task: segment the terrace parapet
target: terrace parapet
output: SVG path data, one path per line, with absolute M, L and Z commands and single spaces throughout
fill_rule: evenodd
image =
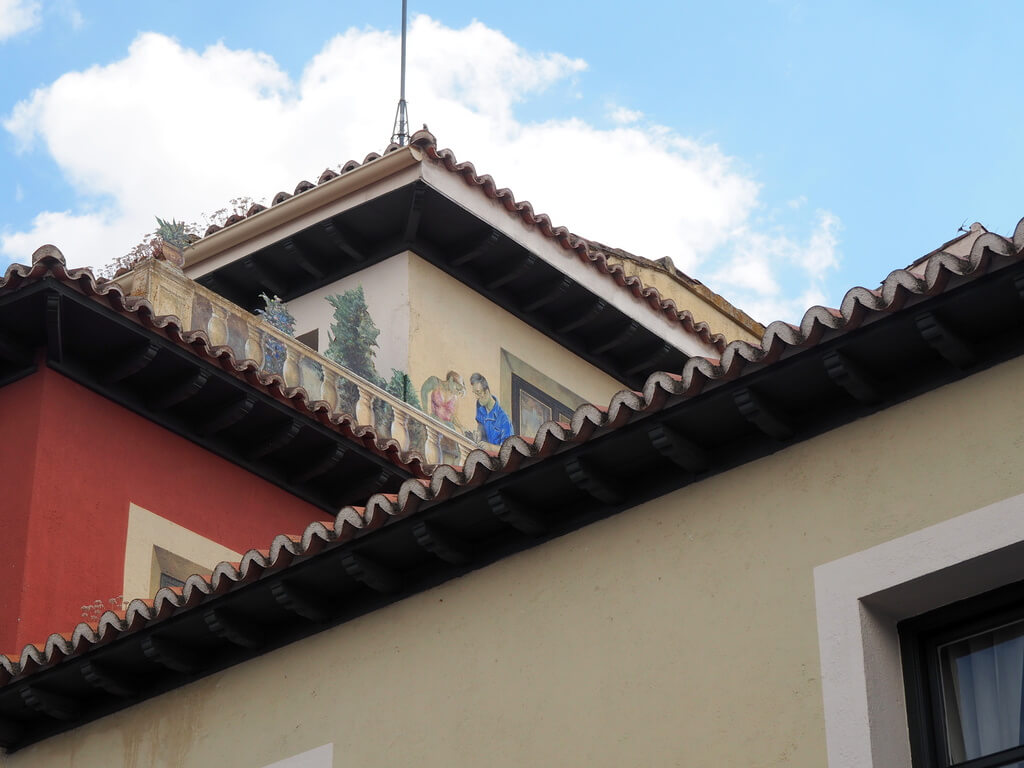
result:
M 461 464 L 478 444 L 441 422 L 301 343 L 264 320 L 187 277 L 180 269 L 163 260 L 147 260 L 115 280 L 126 293 L 149 300 L 156 315 L 175 315 L 187 331 L 205 331 L 212 345 L 229 346 L 238 359 L 254 359 L 263 371 L 280 375 L 287 386 L 302 386 L 312 400 L 324 400 L 334 412 L 349 414 L 358 424 L 372 426 L 380 437 L 394 439 L 403 450 L 420 452 L 427 463 L 437 464 L 456 447 Z

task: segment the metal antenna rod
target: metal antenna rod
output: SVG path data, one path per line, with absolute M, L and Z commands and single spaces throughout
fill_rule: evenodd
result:
M 400 95 L 395 117 L 391 142 L 396 143 L 400 146 L 406 146 L 409 142 L 409 129 L 407 109 L 405 94 L 406 50 L 406 30 L 407 0 L 402 0 L 402 21 Z

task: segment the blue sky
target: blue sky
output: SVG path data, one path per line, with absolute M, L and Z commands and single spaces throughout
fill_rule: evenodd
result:
M 991 230 L 1008 235 L 1024 212 L 1016 180 L 1024 159 L 1020 131 L 1024 66 L 1003 32 L 1024 22 L 1024 6 L 1006 1 L 965 7 L 952 3 L 659 3 L 563 2 L 411 2 L 409 103 L 412 124 L 428 123 L 440 142 L 574 231 L 652 257 L 666 256 L 762 320 L 796 319 L 809 303 L 837 304 L 852 284 L 875 285 L 887 274 L 956 235 L 959 225 L 979 220 Z M 79 3 L 0 0 L 0 264 L 25 258 L 36 245 L 53 240 L 74 263 L 98 265 L 123 252 L 151 227 L 152 216 L 196 219 L 237 195 L 264 197 L 387 144 L 397 91 L 397 37 L 400 2 L 305 2 L 238 5 L 204 2 Z

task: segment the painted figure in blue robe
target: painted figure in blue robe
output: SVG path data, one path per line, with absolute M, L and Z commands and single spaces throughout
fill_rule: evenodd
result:
M 495 452 L 499 449 L 502 442 L 513 434 L 513 428 L 508 416 L 490 391 L 488 383 L 485 377 L 478 373 L 473 373 L 470 378 L 471 390 L 477 400 L 476 419 L 478 424 L 477 439 L 485 450 Z

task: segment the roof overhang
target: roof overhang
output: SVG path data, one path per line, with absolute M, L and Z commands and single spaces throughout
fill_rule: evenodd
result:
M 628 392 L 616 396 L 604 427 L 587 427 L 587 409 L 577 411 L 571 430 L 540 437 L 538 453 L 530 458 L 504 458 L 500 471 L 470 473 L 458 483 L 445 479 L 446 468 L 436 471 L 421 502 L 405 485 L 396 500 L 377 498 L 361 517 L 345 509 L 330 532 L 314 526 L 300 539 L 276 539 L 267 555 L 249 552 L 239 570 L 214 571 L 214 586 L 199 580 L 176 605 L 160 593 L 151 618 L 129 608 L 129 620 L 103 619 L 96 640 L 75 636 L 69 641 L 53 635 L 45 650 L 26 649 L 12 678 L 0 688 L 0 744 L 17 748 L 117 710 L 350 619 L 597 520 L 769 454 L 1024 354 L 1024 271 L 1024 223 L 1013 251 L 979 248 L 968 269 L 947 259 L 924 281 L 895 272 L 879 294 L 852 290 L 839 318 L 827 321 L 812 309 L 799 330 L 770 329 L 761 357 L 741 346 L 752 362 L 735 361 L 735 372 L 719 371 L 690 396 L 676 394 L 663 375 L 651 377 L 642 399 Z
M 290 300 L 407 250 L 415 253 L 618 380 L 636 388 L 655 370 L 680 370 L 690 356 L 717 357 L 720 350 L 662 310 L 615 283 L 615 279 L 536 226 L 529 224 L 440 164 L 427 161 L 416 147 L 407 147 L 371 161 L 208 236 L 186 249 L 185 274 L 251 311 L 260 306 L 260 292 Z
M 393 491 L 414 472 L 363 445 L 357 438 L 318 420 L 306 407 L 304 400 L 285 397 L 278 387 L 253 383 L 235 369 L 231 360 L 197 353 L 187 343 L 177 342 L 141 321 L 145 313 L 119 311 L 110 307 L 123 301 L 119 290 L 102 297 L 85 295 L 67 281 L 45 276 L 0 296 L 0 386 L 34 372 L 40 361 L 81 384 L 332 514 L 345 504 L 360 503 L 374 493 Z

